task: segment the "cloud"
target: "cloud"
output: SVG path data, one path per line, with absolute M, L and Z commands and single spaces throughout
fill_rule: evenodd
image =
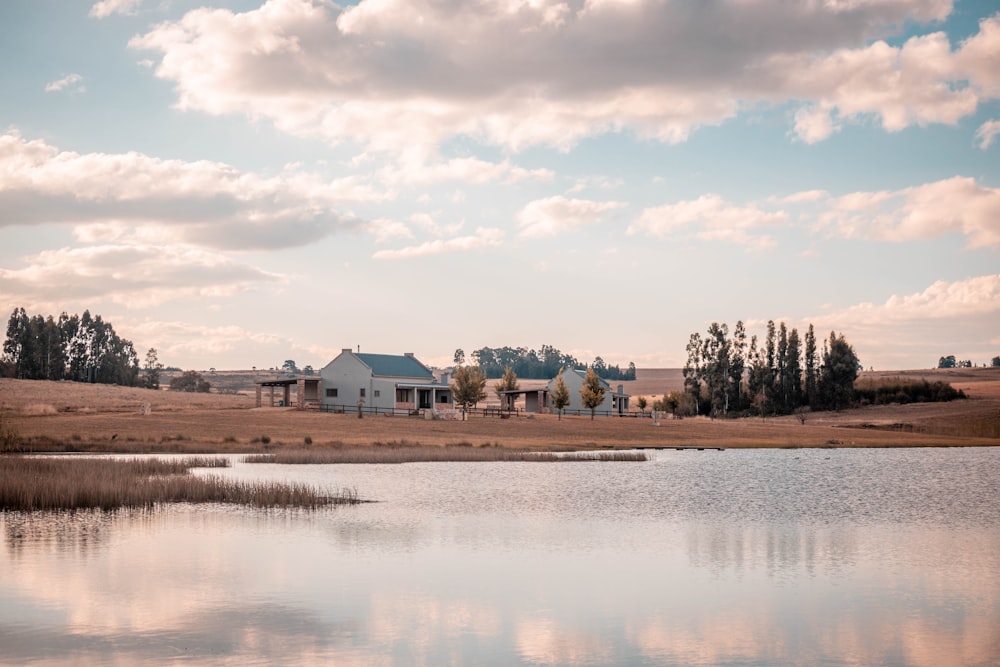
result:
M 132 308 L 143 308 L 184 297 L 218 297 L 252 289 L 265 284 L 279 284 L 288 281 L 287 277 L 234 261 L 220 254 L 190 247 L 171 245 L 100 245 L 88 247 L 47 250 L 25 259 L 27 266 L 17 270 L 0 269 L 0 301 L 35 305 L 76 303 L 85 304 L 97 301 L 106 301 Z
M 819 337 L 832 330 L 843 332 L 855 348 L 865 366 L 874 365 L 880 368 L 931 368 L 939 356 L 949 354 L 984 362 L 995 355 L 995 346 L 991 339 L 995 335 L 997 318 L 1000 313 L 1000 273 L 954 281 L 936 281 L 920 292 L 891 296 L 882 303 L 862 303 L 823 313 L 811 318 Z
M 195 244 L 224 249 L 263 249 L 293 247 L 310 243 L 336 232 L 363 224 L 338 209 L 348 201 L 376 201 L 389 196 L 352 177 L 328 180 L 307 172 L 292 169 L 270 178 L 240 171 L 223 163 L 206 161 L 188 162 L 154 158 L 138 153 L 111 154 L 63 152 L 41 140 L 27 141 L 15 132 L 0 134 L 0 225 L 65 224 L 77 226 L 77 235 L 86 239 L 116 231 L 118 241 L 130 234 L 136 238 Z
M 134 15 L 137 11 L 142 0 L 101 0 L 93 5 L 89 13 L 89 17 L 101 19 L 105 18 L 113 14 Z
M 783 211 L 767 212 L 753 206 L 737 206 L 725 201 L 717 195 L 707 194 L 696 199 L 645 209 L 627 229 L 627 234 L 632 235 L 640 234 L 660 239 L 678 239 L 693 238 L 703 241 L 723 241 L 747 246 L 754 249 L 764 249 L 774 245 L 774 240 L 769 236 L 756 233 L 759 229 L 786 225 L 789 217 Z
M 78 93 L 86 92 L 86 88 L 81 83 L 84 78 L 80 75 L 72 72 L 61 79 L 51 82 L 45 86 L 45 92 L 58 92 L 74 86 L 73 92 Z
M 409 154 L 407 159 L 397 161 L 379 172 L 380 179 L 385 183 L 391 185 L 423 186 L 450 181 L 456 181 L 476 185 L 499 181 L 509 184 L 525 181 L 551 181 L 555 175 L 548 169 L 527 169 L 517 166 L 506 160 L 496 163 L 472 157 L 455 158 L 441 161 L 428 161 L 425 154 Z
M 1000 120 L 991 120 L 983 123 L 978 129 L 975 136 L 979 141 L 979 147 L 982 151 L 988 149 L 993 143 L 995 138 L 1000 132 Z
M 1000 245 L 1000 189 L 981 186 L 972 178 L 956 176 L 948 179 L 891 192 L 855 192 L 835 198 L 829 202 L 830 210 L 820 216 L 820 226 L 841 237 L 900 242 L 938 238 L 950 233 L 960 233 L 966 237 L 970 248 L 990 247 Z
M 399 249 L 381 250 L 374 253 L 372 258 L 379 259 L 402 259 L 434 255 L 453 252 L 463 252 L 482 249 L 500 245 L 503 239 L 504 232 L 496 228 L 478 228 L 474 235 L 451 238 L 446 240 L 438 239 L 417 245 Z
M 626 205 L 617 201 L 602 202 L 579 199 L 570 199 L 560 196 L 556 196 L 533 201 L 527 204 L 518 215 L 519 238 L 537 238 L 554 236 L 597 223 L 609 212 Z
M 131 47 L 157 54 L 156 76 L 175 84 L 178 109 L 270 119 L 283 132 L 363 145 L 364 150 L 431 154 L 445 140 L 458 135 L 513 149 L 542 144 L 567 149 L 584 137 L 621 130 L 666 142 L 682 142 L 697 128 L 724 122 L 751 106 L 797 104 L 793 132 L 804 142 L 820 141 L 844 124 L 876 116 L 889 132 L 915 124 L 952 123 L 974 112 L 981 100 L 1000 96 L 1000 67 L 996 66 L 1000 16 L 983 20 L 977 33 L 954 49 L 943 32 L 915 36 L 897 48 L 885 42 L 908 24 L 941 21 L 952 12 L 952 0 L 876 0 L 869 2 L 762 3 L 733 0 L 710 3 L 666 3 L 659 0 L 568 2 L 557 0 L 463 2 L 459 0 L 366 0 L 348 7 L 310 0 L 270 0 L 255 10 L 238 13 L 222 9 L 197 9 L 131 40 Z
M 252 331 L 238 325 L 208 326 L 187 322 L 147 320 L 133 322 L 126 319 L 120 321 L 122 334 L 144 347 L 156 347 L 160 360 L 169 363 L 171 359 L 182 358 L 188 359 L 192 358 L 217 359 L 218 355 L 238 350 L 242 352 L 241 357 L 256 356 L 247 353 L 248 349 L 263 347 L 279 349 L 281 354 L 286 354 L 290 349 L 306 350 L 288 337 L 266 332 Z M 275 357 L 273 350 L 268 356 Z

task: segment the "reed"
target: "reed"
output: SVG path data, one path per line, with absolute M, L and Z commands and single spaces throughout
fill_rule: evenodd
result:
M 647 461 L 646 453 L 617 451 L 542 452 L 493 447 L 476 448 L 466 443 L 444 446 L 428 446 L 392 443 L 387 445 L 361 446 L 340 446 L 304 449 L 286 449 L 264 454 L 255 454 L 244 457 L 242 461 L 247 463 L 306 464 L 395 464 L 421 462 L 567 462 L 590 461 Z
M 189 475 L 190 468 L 216 465 L 210 458 L 162 459 L 88 459 L 0 456 L 0 510 L 26 511 L 92 509 L 111 510 L 152 508 L 165 503 L 230 503 L 262 508 L 294 507 L 311 509 L 334 504 L 351 504 L 360 502 L 355 490 L 344 490 L 334 495 L 325 494 L 315 487 L 299 483 L 226 480 L 218 477 Z

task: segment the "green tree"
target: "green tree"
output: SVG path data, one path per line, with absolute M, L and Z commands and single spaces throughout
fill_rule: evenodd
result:
M 564 409 L 569 404 L 570 400 L 569 391 L 562 376 L 562 370 L 560 369 L 554 381 L 551 395 L 553 406 L 558 412 L 560 421 Z
M 485 389 L 487 378 L 478 365 L 459 366 L 454 372 L 452 382 L 450 386 L 454 402 L 462 407 L 464 419 L 468 406 L 474 406 L 487 397 Z
M 158 360 L 158 353 L 156 348 L 149 348 L 145 356 L 144 373 L 142 385 L 149 389 L 159 389 L 161 372 L 164 366 Z
M 281 368 L 289 373 L 298 373 L 299 370 L 294 360 L 289 359 L 285 360 Z
M 953 355 L 946 356 L 939 357 L 938 368 L 956 368 L 957 364 L 956 357 Z
M 600 406 L 603 402 L 605 393 L 605 389 L 601 382 L 602 381 L 591 366 L 587 371 L 583 384 L 580 390 L 581 399 L 583 406 L 591 410 L 591 418 L 594 419 L 596 408 Z
M 741 321 L 736 322 L 730 347 L 729 378 L 729 389 L 732 399 L 731 406 L 737 410 L 745 410 L 746 398 L 743 389 L 743 381 L 747 363 L 747 342 L 745 324 Z
M 459 348 L 455 350 L 453 358 L 454 363 L 456 366 L 460 366 L 464 364 L 465 360 L 465 354 L 463 349 Z
M 640 410 L 641 414 L 645 415 L 644 414 L 646 408 L 648 404 L 647 400 L 645 396 L 639 396 L 636 402 L 637 406 Z
M 703 371 L 702 352 L 703 354 L 703 344 L 700 335 L 696 332 L 691 334 L 686 348 L 688 355 L 687 360 L 683 368 L 682 372 L 684 380 L 684 388 L 686 392 L 692 395 L 696 406 L 700 404 L 701 400 L 701 390 Z
M 818 374 L 819 360 L 817 354 L 816 339 L 813 325 L 810 324 L 804 339 L 805 347 L 804 355 L 805 369 L 805 401 L 811 406 L 817 405 L 819 401 L 818 392 L 819 379 Z
M 519 384 L 517 380 L 517 376 L 512 367 L 507 367 L 501 379 L 494 384 L 494 390 L 497 396 L 501 401 L 502 407 L 507 408 L 507 400 L 504 395 L 504 391 L 515 391 L 519 389 Z
M 169 388 L 171 391 L 192 392 L 208 393 L 210 390 L 210 383 L 204 379 L 197 371 L 192 370 L 184 372 L 170 381 Z
M 829 409 L 839 410 L 849 405 L 852 401 L 854 390 L 854 383 L 858 375 L 859 361 L 853 348 L 842 335 L 831 332 L 828 346 L 824 351 L 821 375 L 821 391 L 823 395 L 825 406 Z
M 802 405 L 804 401 L 802 386 L 802 376 L 800 346 L 800 341 L 797 329 L 792 328 L 787 337 L 786 356 L 784 367 L 787 380 L 785 384 L 785 393 L 787 397 L 787 411 L 791 412 Z
M 996 356 L 991 359 L 991 366 L 994 367 L 1000 367 L 1000 356 Z

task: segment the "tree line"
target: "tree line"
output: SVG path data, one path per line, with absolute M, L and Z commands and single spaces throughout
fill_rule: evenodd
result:
M 138 359 L 132 342 L 118 336 L 110 322 L 104 321 L 100 315 L 92 316 L 87 309 L 82 316 L 63 313 L 58 317 L 36 315 L 29 317 L 23 308 L 15 308 L 9 318 L 3 350 L 2 371 L 5 376 L 23 379 L 65 380 L 134 386 L 139 378 Z
M 789 414 L 802 408 L 839 410 L 851 404 L 854 398 L 854 384 L 861 366 L 853 348 L 842 335 L 832 332 L 820 352 L 812 323 L 802 337 L 796 328 L 789 329 L 783 321 L 778 325 L 768 320 L 765 338 L 760 341 L 755 334 L 748 338 L 744 323 L 738 320 L 731 335 L 727 324 L 711 323 L 704 338 L 698 332 L 691 334 L 687 347 L 687 361 L 683 369 L 684 391 L 696 413 L 722 416 L 732 414 Z
M 519 377 L 529 379 L 552 379 L 565 367 L 584 370 L 591 366 L 597 375 L 606 380 L 634 380 L 636 375 L 635 364 L 630 362 L 624 370 L 618 365 L 608 364 L 599 356 L 590 364 L 582 362 L 572 355 L 564 353 L 550 345 L 544 345 L 538 350 L 521 347 L 516 348 L 507 346 L 498 348 L 483 347 L 472 352 L 471 357 L 488 379 L 502 378 L 507 369 L 511 369 Z M 465 352 L 459 348 L 455 353 L 454 359 L 456 366 L 465 363 Z

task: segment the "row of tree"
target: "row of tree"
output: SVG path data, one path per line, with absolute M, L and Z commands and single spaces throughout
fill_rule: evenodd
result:
M 538 350 L 521 347 L 514 348 L 507 346 L 499 348 L 483 347 L 472 352 L 471 359 L 489 379 L 501 378 L 506 370 L 510 369 L 519 377 L 530 379 L 550 379 L 555 377 L 562 368 L 569 367 L 582 370 L 588 368 L 588 364 L 549 345 L 544 345 Z M 607 380 L 634 380 L 636 372 L 635 364 L 631 362 L 625 370 L 617 365 L 607 364 L 599 355 L 590 365 L 598 376 Z M 466 362 L 465 354 L 462 349 L 457 349 L 454 356 L 454 363 L 460 366 Z
M 462 408 L 464 414 L 468 407 L 476 405 L 486 398 L 487 377 L 479 365 L 460 365 L 454 372 L 450 387 L 453 401 Z M 591 410 L 591 418 L 594 418 L 595 410 L 603 403 L 605 390 L 595 370 L 592 366 L 587 371 L 580 393 L 583 406 Z M 560 420 L 565 407 L 570 403 L 569 390 L 562 377 L 562 368 L 556 374 L 551 395 L 553 407 L 558 411 Z M 498 397 L 502 398 L 505 391 L 515 391 L 519 390 L 518 376 L 511 367 L 507 367 L 499 381 L 493 385 Z
M 80 316 L 63 313 L 58 317 L 36 315 L 29 317 L 23 308 L 15 308 L 8 322 L 2 357 L 4 375 L 22 379 L 68 380 L 134 386 L 139 378 L 138 359 L 132 342 L 118 336 L 110 322 L 104 321 L 100 315 L 92 316 L 87 310 Z
M 955 355 L 947 355 L 939 358 L 937 368 L 941 369 L 952 368 L 971 368 L 975 366 L 971 360 L 957 360 Z M 1000 356 L 994 356 L 990 362 L 990 366 L 995 367 L 1000 367 Z
M 842 335 L 832 332 L 819 352 L 813 326 L 801 338 L 797 329 L 788 329 L 784 322 L 776 326 L 773 320 L 768 322 L 765 338 L 760 342 L 755 334 L 748 339 L 744 323 L 738 321 L 731 336 L 727 324 L 711 323 L 704 338 L 698 333 L 691 334 L 687 347 L 687 361 L 683 369 L 685 393 L 690 396 L 693 409 L 698 414 L 725 415 L 732 413 L 787 414 L 804 407 L 815 409 L 840 409 L 849 405 L 853 398 L 854 382 L 860 369 L 859 360 L 852 347 Z

